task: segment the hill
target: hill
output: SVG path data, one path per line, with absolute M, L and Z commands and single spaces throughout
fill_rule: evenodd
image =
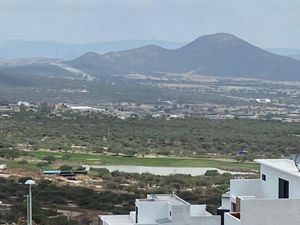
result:
M 119 52 L 113 52 L 102 55 L 90 52 L 74 60 L 65 62 L 66 64 L 98 76 L 105 76 L 118 74 L 139 73 L 191 73 L 227 77 L 243 77 L 272 80 L 300 80 L 300 62 L 291 58 L 277 55 L 257 47 L 233 35 L 224 33 L 219 33 L 215 34 L 203 36 L 180 48 L 171 50 L 154 45 L 147 46 Z
M 295 59 L 300 60 L 300 54 L 298 55 L 293 55 L 289 57 L 291 57 Z

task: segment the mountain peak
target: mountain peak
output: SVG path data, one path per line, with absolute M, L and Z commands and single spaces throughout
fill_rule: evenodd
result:
M 163 50 L 165 49 L 157 45 L 148 45 L 141 47 L 135 49 L 142 51 L 158 51 Z
M 86 57 L 81 60 L 74 61 L 72 65 L 81 69 L 87 69 L 91 72 L 100 71 L 102 75 L 115 74 L 124 74 L 133 72 L 147 74 L 160 72 L 163 73 L 189 73 L 192 71 L 195 73 L 208 75 L 228 77 L 245 77 L 276 80 L 299 80 L 300 62 L 291 58 L 275 55 L 257 47 L 231 34 L 225 33 L 217 33 L 200 37 L 187 45 L 180 48 L 171 50 L 165 49 L 155 45 L 151 45 L 120 52 L 107 53 L 104 57 L 95 57 L 95 53 L 86 53 L 94 58 Z
M 205 35 L 198 38 L 194 41 L 194 43 L 201 42 L 207 42 L 207 41 L 211 42 L 220 43 L 220 44 L 225 43 L 230 43 L 245 42 L 243 41 L 234 35 L 233 34 L 225 33 L 214 33 L 216 34 Z
M 238 37 L 232 34 L 228 33 L 216 33 L 212 34 L 204 36 L 202 37 L 208 37 L 223 41 L 226 40 L 224 41 L 239 39 Z
M 82 57 L 91 58 L 95 57 L 99 57 L 100 55 L 94 52 L 87 52 L 87 53 L 82 56 Z

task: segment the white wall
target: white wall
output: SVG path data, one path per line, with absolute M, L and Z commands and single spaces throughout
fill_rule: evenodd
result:
M 253 200 L 242 200 L 241 205 L 241 225 L 296 225 L 300 224 L 300 199 L 275 199 L 277 200 L 271 199 L 257 199 Z M 225 225 L 236 225 L 229 223 L 225 223 Z
M 262 197 L 262 181 L 259 179 L 238 179 L 234 180 L 231 180 L 230 183 L 230 192 L 231 202 L 234 202 L 235 204 L 235 199 L 232 197 L 239 196 L 251 196 Z
M 226 209 L 230 210 L 231 206 L 230 197 L 222 197 L 222 202 L 221 207 L 222 209 Z
M 220 225 L 221 221 L 221 217 L 219 216 L 204 216 L 200 217 L 197 217 L 191 218 L 191 220 L 190 224 L 193 225 Z
M 188 223 L 190 220 L 190 205 L 172 205 L 172 225 L 179 225 L 188 224 Z
M 190 216 L 195 217 L 193 216 L 198 216 L 209 215 L 209 214 L 206 210 L 206 205 L 202 204 L 203 205 L 191 205 L 190 208 Z
M 224 222 L 225 225 L 241 225 L 241 221 L 238 219 L 232 216 L 228 213 L 225 213 Z M 254 225 L 259 225 L 257 224 L 253 223 L 255 224 L 251 224 Z
M 158 219 L 168 218 L 169 213 L 168 208 L 168 203 L 164 202 L 156 201 L 136 201 L 136 207 L 138 207 L 138 224 L 153 224 L 157 223 L 155 221 Z
M 281 178 L 285 180 L 289 181 L 289 197 L 291 198 L 295 198 L 300 199 L 300 176 L 298 177 L 295 176 L 287 173 L 282 172 L 276 169 L 275 169 L 262 165 L 261 168 L 261 174 L 265 174 L 266 176 L 266 181 L 262 181 L 262 185 L 263 197 L 266 198 L 278 198 L 278 178 Z

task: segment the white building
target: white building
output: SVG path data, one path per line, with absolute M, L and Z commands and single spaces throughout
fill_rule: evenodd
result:
M 136 199 L 135 204 L 135 210 L 128 215 L 119 215 L 99 216 L 99 220 L 101 225 L 157 225 L 161 224 L 174 225 L 220 225 L 221 217 L 212 215 L 206 211 L 206 205 L 192 205 L 183 200 L 177 196 L 173 194 L 159 194 L 157 195 L 147 195 L 147 199 Z
M 7 168 L 6 164 L 0 164 L 0 171 L 3 170 L 5 170 Z
M 300 174 L 293 160 L 283 159 L 271 159 L 267 160 L 257 160 L 261 165 L 261 179 L 241 179 L 231 180 L 230 185 L 230 202 L 225 201 L 223 208 L 230 208 L 230 212 L 225 214 L 225 225 L 296 225 L 300 224 Z
M 268 103 L 271 103 L 272 102 L 271 99 L 265 98 L 267 99 L 255 99 L 257 103 L 266 103 L 264 104 Z

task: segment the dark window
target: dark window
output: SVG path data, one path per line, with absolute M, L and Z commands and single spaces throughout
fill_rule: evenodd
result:
M 265 181 L 266 181 L 266 175 L 264 174 L 262 174 L 262 180 Z
M 232 207 L 231 205 L 232 210 L 230 211 L 235 212 L 236 212 L 236 204 L 232 202 Z
M 289 182 L 283 179 L 279 178 L 278 185 L 278 194 L 279 198 L 289 198 Z
M 136 216 L 135 214 L 136 218 L 136 223 L 138 223 L 138 207 L 135 207 Z
M 170 216 L 172 216 L 172 212 L 171 211 L 169 212 Z

